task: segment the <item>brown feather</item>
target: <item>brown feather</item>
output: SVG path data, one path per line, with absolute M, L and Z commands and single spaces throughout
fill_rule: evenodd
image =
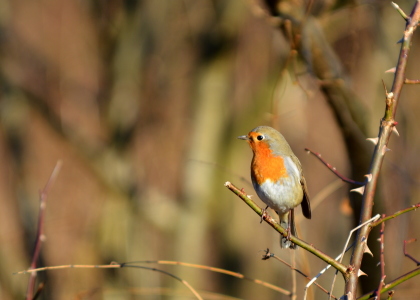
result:
M 310 200 L 306 184 L 306 181 L 302 174 L 301 179 L 301 183 L 303 191 L 303 199 L 301 205 L 303 215 L 308 219 L 311 219 L 311 215 Z

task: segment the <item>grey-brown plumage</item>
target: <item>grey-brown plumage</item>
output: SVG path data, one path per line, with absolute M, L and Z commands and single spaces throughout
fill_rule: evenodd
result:
M 288 233 L 296 236 L 296 232 L 294 218 L 294 208 L 301 204 L 303 215 L 310 220 L 311 213 L 309 196 L 305 178 L 304 178 L 300 162 L 291 149 L 284 137 L 276 130 L 267 126 L 259 126 L 250 131 L 247 135 L 238 137 L 247 141 L 254 153 L 251 165 L 251 177 L 254 188 L 262 201 L 278 213 L 281 226 L 289 231 Z M 282 237 L 280 245 L 284 248 L 295 248 L 295 245 L 287 238 Z

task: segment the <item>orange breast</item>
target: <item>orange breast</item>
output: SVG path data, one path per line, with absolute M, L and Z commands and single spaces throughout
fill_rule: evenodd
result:
M 266 143 L 258 143 L 258 145 L 252 145 L 255 147 L 254 152 L 254 156 L 251 165 L 251 175 L 253 180 L 259 184 L 261 184 L 268 179 L 276 183 L 279 179 L 288 177 L 283 158 L 279 156 L 274 156 L 271 150 Z

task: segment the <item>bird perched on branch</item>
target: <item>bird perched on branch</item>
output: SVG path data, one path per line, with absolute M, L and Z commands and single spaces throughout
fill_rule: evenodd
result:
M 287 237 L 282 237 L 280 243 L 282 248 L 288 248 L 295 249 L 297 246 L 290 241 L 290 234 L 297 236 L 296 231 L 294 217 L 294 208 L 301 204 L 303 214 L 306 218 L 311 219 L 311 213 L 309 197 L 305 179 L 302 173 L 302 168 L 300 162 L 293 152 L 284 137 L 276 130 L 267 126 L 259 126 L 250 131 L 247 135 L 237 137 L 247 141 L 253 152 L 253 156 L 251 164 L 251 177 L 254 188 L 260 199 L 269 207 L 276 211 L 279 216 L 280 225 L 288 231 Z

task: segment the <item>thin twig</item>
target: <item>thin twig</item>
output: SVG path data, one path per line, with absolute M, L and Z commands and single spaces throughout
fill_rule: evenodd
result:
M 143 266 L 134 265 L 131 263 L 122 263 L 112 262 L 107 265 L 65 265 L 45 267 L 33 269 L 29 269 L 27 270 L 14 273 L 14 275 L 28 274 L 33 274 L 37 272 L 45 271 L 49 270 L 72 269 L 93 269 L 91 268 L 100 269 L 109 269 L 124 268 L 122 267 L 129 268 L 139 268 L 159 272 L 169 276 L 179 281 L 185 285 L 195 296 L 198 300 L 203 300 L 201 296 L 197 292 L 188 282 L 166 271 L 154 268 L 147 267 Z
M 418 203 L 413 205 L 405 209 L 398 211 L 393 214 L 382 218 L 375 222 L 372 222 L 370 225 L 372 228 L 377 226 L 384 222 L 394 218 L 400 215 L 417 209 L 418 208 L 420 208 L 420 202 Z
M 181 278 L 170 273 L 166 271 L 154 268 L 150 268 L 148 267 L 135 265 L 127 264 L 123 263 L 122 265 L 121 263 L 121 268 L 126 267 L 137 268 L 155 271 L 169 276 L 179 281 L 187 287 L 194 295 L 197 299 L 202 300 L 204 299 L 198 294 L 198 293 L 188 282 Z
M 219 273 L 246 280 L 263 286 L 288 296 L 290 296 L 291 292 L 287 290 L 277 286 L 261 280 L 248 277 L 240 273 L 218 268 L 202 265 L 188 263 L 176 261 L 169 261 L 159 260 L 157 261 L 139 261 L 129 262 L 129 264 L 140 263 L 144 264 L 145 263 L 152 263 L 170 265 L 176 265 L 188 267 L 193 268 L 206 270 Z
M 44 228 L 45 214 L 47 201 L 47 197 L 48 193 L 56 178 L 57 177 L 62 165 L 62 161 L 58 161 L 55 166 L 44 188 L 40 193 L 40 198 L 39 211 L 37 231 L 36 239 L 30 268 L 35 270 L 40 253 L 42 243 L 45 239 L 44 232 Z M 26 297 L 27 300 L 32 300 L 34 296 L 35 285 L 36 279 L 36 272 L 32 272 L 29 279 Z
M 348 249 L 347 247 L 349 243 L 351 236 L 354 232 L 368 224 L 373 222 L 379 219 L 380 217 L 380 215 L 378 213 L 377 215 L 356 227 L 352 229 L 349 233 L 346 243 L 340 256 L 340 258 L 339 262 L 341 262 L 343 258 L 344 254 L 347 250 Z M 363 242 L 366 243 L 366 240 Z
M 298 269 L 297 269 L 279 257 L 274 254 L 275 253 L 270 253 L 269 249 L 265 250 L 265 252 L 266 252 L 262 259 L 265 260 L 269 259 L 270 258 L 274 258 L 287 266 L 292 270 L 296 272 L 304 277 L 309 280 L 311 280 L 311 278 L 307 275 Z M 314 282 L 315 285 L 325 293 L 334 299 L 339 299 L 333 295 L 327 290 L 316 282 Z
M 332 266 L 329 264 L 323 269 L 314 277 L 308 282 L 304 289 L 305 293 L 304 296 L 304 300 L 306 300 L 308 288 L 313 284 L 316 284 L 317 286 L 316 280 L 323 274 Z M 344 254 L 341 254 L 334 259 L 337 260 Z M 332 289 L 331 292 L 329 294 L 329 300 L 332 296 Z M 354 245 L 352 244 L 346 250 L 346 252 Z
M 334 288 L 338 272 L 337 269 L 334 273 L 333 281 L 332 282 L 331 287 L 330 291 L 331 289 L 331 293 L 332 293 Z M 329 297 L 329 300 L 331 300 L 331 297 Z
M 362 224 L 354 228 L 350 231 L 346 242 L 343 250 L 341 254 L 340 255 L 339 262 L 341 263 L 345 253 L 346 252 L 356 243 L 353 242 L 349 247 L 348 245 L 350 241 L 352 234 L 360 228 L 371 223 L 376 221 L 380 216 L 379 214 Z M 332 292 L 336 281 L 337 273 L 335 273 L 333 279 L 331 289 Z M 367 244 L 365 244 L 365 247 L 367 247 Z
M 420 261 L 419 261 L 409 254 L 406 250 L 406 245 L 413 242 L 414 242 L 418 240 L 414 238 L 409 240 L 404 240 L 404 244 L 403 249 L 404 255 L 416 263 L 417 266 L 420 266 Z
M 291 270 L 292 284 L 292 295 L 291 300 L 296 300 L 297 298 L 297 283 L 296 272 L 294 272 L 292 271 L 296 269 L 296 251 L 289 251 L 291 256 L 292 266 Z
M 384 248 L 384 235 L 385 223 L 383 222 L 381 226 L 380 237 L 379 239 L 380 243 L 380 259 L 381 273 L 381 277 L 379 285 L 377 291 L 377 298 L 380 299 L 381 292 L 384 285 L 384 281 L 386 277 L 385 272 L 385 267 Z
M 256 212 L 259 216 L 263 217 L 263 220 L 285 237 L 287 237 L 287 231 L 282 227 L 267 213 L 263 214 L 263 210 L 250 198 L 246 194 L 244 191 L 239 189 L 230 182 L 226 182 L 224 185 L 241 199 Z M 335 268 L 341 272 L 346 279 L 347 274 L 346 272 L 347 268 L 346 266 L 338 262 L 315 247 L 292 235 L 290 238 L 291 242 L 297 245 L 310 252 L 321 259 L 330 264 Z
M 336 170 L 336 168 L 331 165 L 323 159 L 319 153 L 313 151 L 308 148 L 305 148 L 305 152 L 306 151 L 311 154 L 318 158 L 327 168 L 343 181 L 351 184 L 362 185 L 366 185 L 367 181 L 363 182 L 356 181 L 351 179 L 344 176 Z

